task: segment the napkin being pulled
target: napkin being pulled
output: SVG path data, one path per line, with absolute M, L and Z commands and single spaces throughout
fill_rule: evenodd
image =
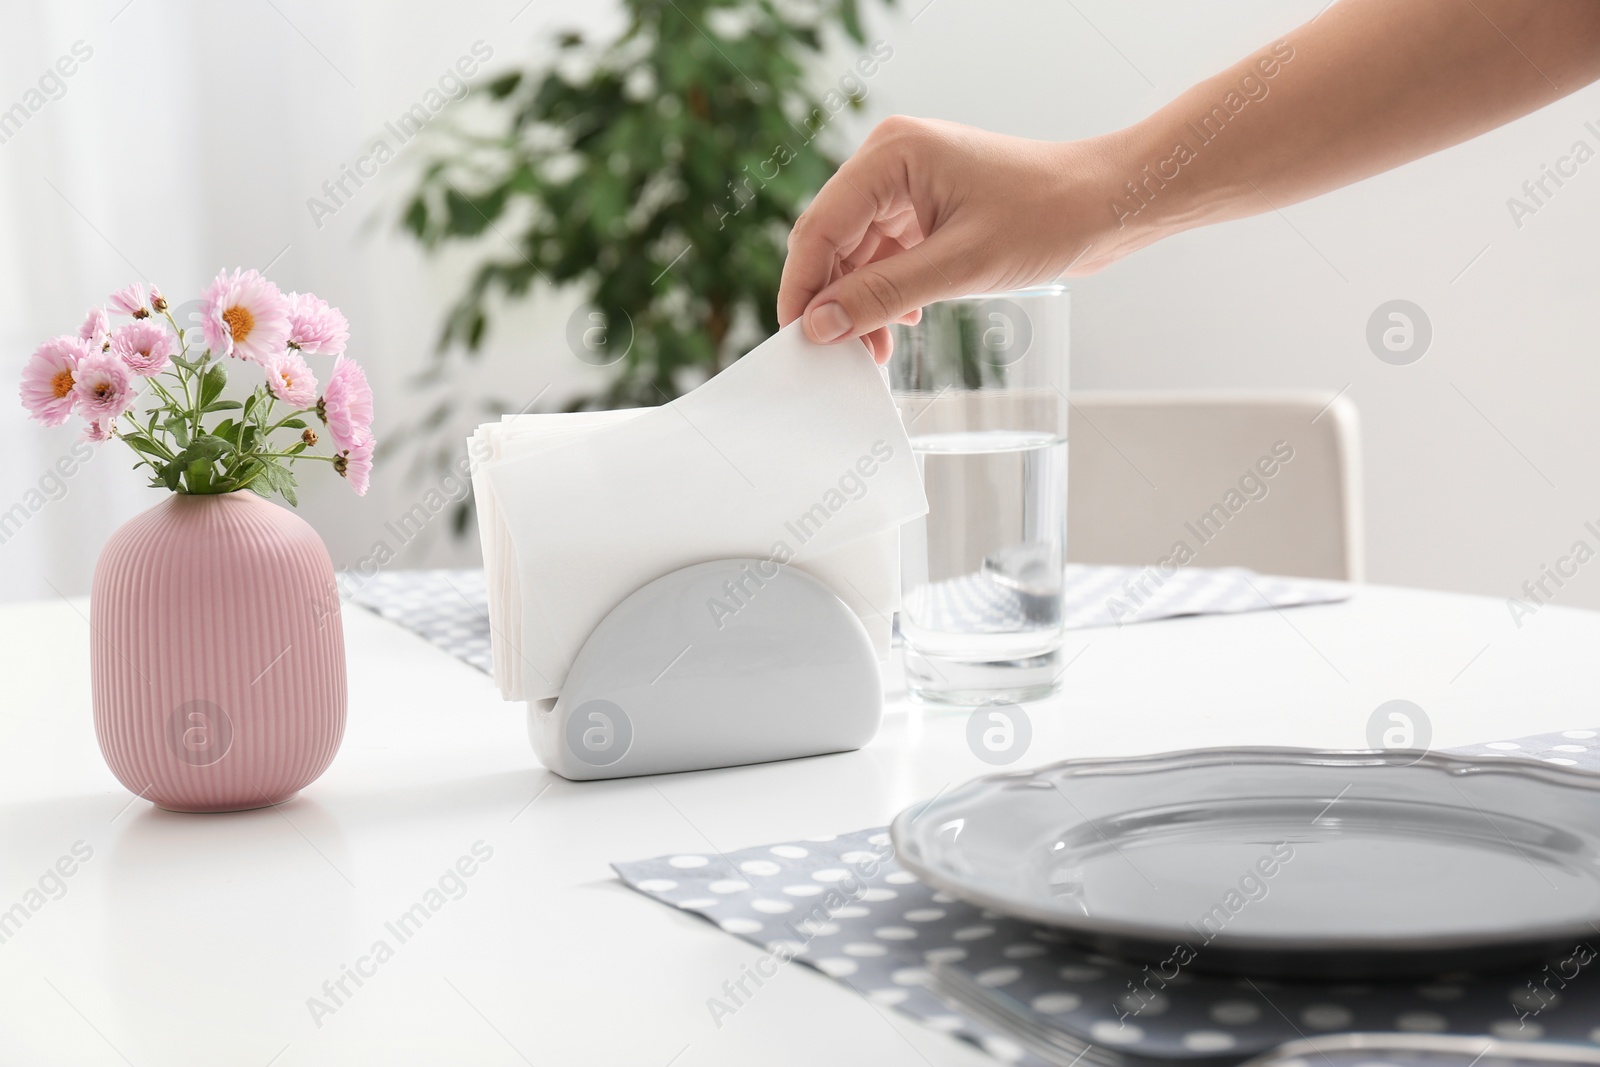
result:
M 558 696 L 571 661 L 595 626 L 630 593 L 674 569 L 719 558 L 753 557 L 793 566 L 826 583 L 861 618 L 882 656 L 888 650 L 892 614 L 899 607 L 898 527 L 928 510 L 916 463 L 883 375 L 860 342 L 818 347 L 805 339 L 796 322 L 693 391 L 663 407 L 607 412 L 512 416 L 480 427 L 469 444 L 488 587 L 495 677 L 505 699 L 539 700 Z

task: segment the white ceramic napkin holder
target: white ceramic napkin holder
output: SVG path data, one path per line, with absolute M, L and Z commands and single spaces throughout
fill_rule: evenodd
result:
M 632 593 L 608 613 L 576 654 L 557 699 L 528 702 L 529 739 L 544 766 L 571 780 L 603 779 L 741 765 L 859 749 L 875 735 L 883 712 L 881 680 L 875 648 L 860 618 L 823 582 L 788 565 L 745 557 L 700 563 L 669 572 Z

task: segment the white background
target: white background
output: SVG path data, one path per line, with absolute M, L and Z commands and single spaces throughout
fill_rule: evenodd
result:
M 1600 90 L 1590 89 L 1477 141 L 1284 213 L 1181 236 L 1075 285 L 1074 380 L 1079 388 L 1347 387 L 1364 426 L 1369 580 L 1510 595 L 1581 537 L 1600 547 L 1582 523 L 1600 517 L 1600 470 L 1591 445 L 1600 372 L 1595 363 L 1596 234 L 1600 232 L 1600 161 L 1592 162 L 1519 230 L 1505 201 L 1581 137 L 1600 147 L 1583 122 L 1600 118 Z M 380 438 L 423 403 L 409 379 L 426 365 L 439 319 L 462 277 L 463 255 L 427 259 L 393 229 L 415 156 L 402 156 L 318 230 L 305 202 L 480 39 L 494 49 L 493 68 L 526 57 L 556 26 L 614 23 L 611 4 L 472 0 L 435 4 L 340 0 L 109 0 L 105 3 L 10 5 L 0 45 L 0 111 L 80 39 L 95 55 L 0 151 L 0 360 L 11 383 L 38 339 L 77 328 L 89 303 L 143 274 L 174 295 L 196 295 L 221 266 L 266 266 L 284 289 L 311 289 L 345 309 L 353 322 L 352 353 L 363 360 L 378 392 Z M 1017 135 L 1065 140 L 1132 123 L 1198 79 L 1312 16 L 1320 2 L 1041 0 L 914 0 L 872 21 L 895 55 L 870 82 L 865 118 L 836 124 L 837 148 L 848 149 L 877 117 L 896 112 L 953 119 Z M 156 501 L 119 444 L 106 449 L 0 550 L 0 600 L 85 592 L 98 546 L 120 522 Z M 526 401 L 548 385 L 547 404 L 602 380 L 567 351 L 562 332 L 576 295 L 550 293 L 497 319 L 488 357 L 460 386 Z M 367 554 L 428 487 L 393 462 L 361 501 L 334 477 L 309 478 L 301 507 L 345 567 Z M 41 430 L 10 399 L 0 400 L 0 511 L 17 501 L 71 444 L 75 429 Z M 1363 337 L 1372 309 L 1397 296 L 1418 302 L 1433 321 L 1434 344 L 1421 363 L 1397 368 L 1374 359 Z M 403 550 L 397 566 L 474 561 L 476 540 L 451 544 L 440 519 Z M 1600 607 L 1599 563 L 1560 590 L 1559 603 Z M 849 68 L 855 53 L 843 46 L 816 73 L 824 85 Z

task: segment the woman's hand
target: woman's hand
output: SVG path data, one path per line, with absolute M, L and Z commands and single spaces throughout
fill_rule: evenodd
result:
M 776 310 L 783 326 L 803 316 L 806 335 L 821 344 L 859 336 L 882 364 L 890 357 L 889 323 L 916 321 L 924 304 L 969 293 L 1017 288 L 1054 279 L 1073 268 L 1079 274 L 1107 261 L 1094 246 L 1116 217 L 1107 207 L 1102 183 L 1105 149 L 1102 140 L 1057 144 L 1004 136 L 948 122 L 892 117 L 878 125 L 855 155 L 828 181 L 792 229 Z
M 1083 141 L 1048 143 L 1003 136 L 947 122 L 894 118 L 884 121 L 819 193 L 792 231 L 776 310 L 784 326 L 804 315 L 806 335 L 821 343 L 861 336 L 880 363 L 889 356 L 888 323 L 914 320 L 922 304 L 953 296 L 1015 288 L 1098 269 L 1134 249 L 1187 228 L 1282 208 L 1480 134 L 1600 78 L 1600 4 L 1590 0 L 1406 0 L 1342 0 L 1288 34 L 1181 95 L 1153 115 L 1118 133 Z

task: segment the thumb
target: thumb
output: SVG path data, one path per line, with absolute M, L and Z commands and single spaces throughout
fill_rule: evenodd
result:
M 856 268 L 823 288 L 811 301 L 804 315 L 804 331 L 813 342 L 825 344 L 868 334 L 898 320 L 936 300 L 962 293 L 961 273 L 952 267 L 955 242 L 948 230 L 942 230 L 910 248 Z

